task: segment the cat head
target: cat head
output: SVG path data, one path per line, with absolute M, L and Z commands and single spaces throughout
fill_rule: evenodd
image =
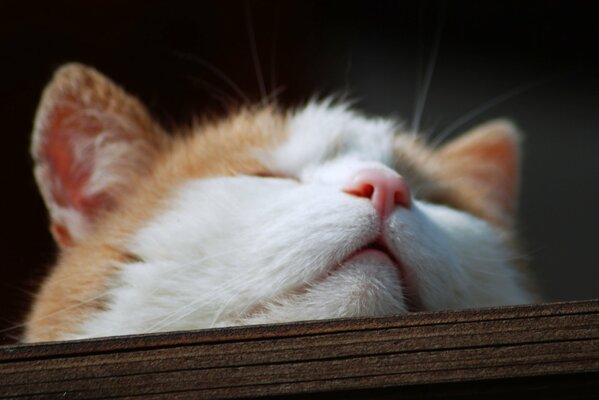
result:
M 280 110 L 275 105 L 242 108 L 223 119 L 166 133 L 138 100 L 89 67 L 71 63 L 59 69 L 43 95 L 35 121 L 32 143 L 36 179 L 50 214 L 51 231 L 60 248 L 59 260 L 36 298 L 27 325 L 27 340 L 43 340 L 341 317 L 386 315 L 409 312 L 530 302 L 531 296 L 522 285 L 513 231 L 517 200 L 520 150 L 520 136 L 508 121 L 496 121 L 476 128 L 439 147 L 428 146 L 420 135 L 406 132 L 394 121 L 363 116 L 344 105 L 328 101 L 312 102 L 293 110 Z

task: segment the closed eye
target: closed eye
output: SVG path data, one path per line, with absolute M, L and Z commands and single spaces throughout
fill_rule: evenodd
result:
M 252 175 L 256 177 L 267 178 L 274 178 L 283 179 L 298 180 L 296 177 L 290 176 L 282 173 L 270 171 L 259 171 L 252 174 Z

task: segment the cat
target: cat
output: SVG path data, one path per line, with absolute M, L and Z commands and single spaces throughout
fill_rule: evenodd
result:
M 422 135 L 405 131 L 393 120 L 365 116 L 343 103 L 329 100 L 311 101 L 293 110 L 282 110 L 274 104 L 242 107 L 225 118 L 167 133 L 149 114 L 143 104 L 93 68 L 75 63 L 60 67 L 44 91 L 34 122 L 31 145 L 36 181 L 49 212 L 51 232 L 60 250 L 58 260 L 36 296 L 25 326 L 24 341 L 29 342 L 320 319 L 401 314 L 411 312 L 526 303 L 534 301 L 515 235 L 521 136 L 509 121 L 490 121 L 439 146 L 428 145 Z

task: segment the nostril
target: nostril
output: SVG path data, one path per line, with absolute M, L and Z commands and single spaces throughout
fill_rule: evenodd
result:
M 398 174 L 393 171 L 385 169 L 367 169 L 358 172 L 344 188 L 344 192 L 359 197 L 368 198 L 376 209 L 381 218 L 385 218 L 392 213 L 396 206 L 400 206 L 406 208 L 410 208 L 411 202 L 411 197 L 409 187 L 403 178 Z
M 359 184 L 354 186 L 346 189 L 344 191 L 349 194 L 359 197 L 369 198 L 369 200 L 373 196 L 375 189 L 373 185 L 366 183 L 361 183 Z

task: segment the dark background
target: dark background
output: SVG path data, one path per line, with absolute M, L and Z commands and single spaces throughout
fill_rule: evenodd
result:
M 91 64 L 143 99 L 154 115 L 167 127 L 189 122 L 195 114 L 223 115 L 227 104 L 239 102 L 244 95 L 254 102 L 262 98 L 256 64 L 260 65 L 263 84 L 269 94 L 276 90 L 281 104 L 294 105 L 315 95 L 346 94 L 356 101 L 356 107 L 370 114 L 397 117 L 411 124 L 418 94 L 423 94 L 423 80 L 437 41 L 439 45 L 420 128 L 435 137 L 480 106 L 484 110 L 458 127 L 455 134 L 490 118 L 505 117 L 513 119 L 526 135 L 520 229 L 535 278 L 547 301 L 599 298 L 599 266 L 598 260 L 599 208 L 599 65 L 597 28 L 599 17 L 597 2 L 583 1 L 361 1 L 221 1 L 188 3 L 172 1 L 53 1 L 43 2 L 3 2 L 0 15 L 2 155 L 1 159 L 2 261 L 0 286 L 0 330 L 17 324 L 26 312 L 30 295 L 55 257 L 55 248 L 48 233 L 46 214 L 32 177 L 28 147 L 32 121 L 40 93 L 54 70 L 64 62 L 75 61 Z M 8 343 L 18 330 L 0 332 L 0 343 Z M 234 81 L 242 95 L 221 77 Z M 256 46 L 257 63 L 252 54 L 252 42 Z

